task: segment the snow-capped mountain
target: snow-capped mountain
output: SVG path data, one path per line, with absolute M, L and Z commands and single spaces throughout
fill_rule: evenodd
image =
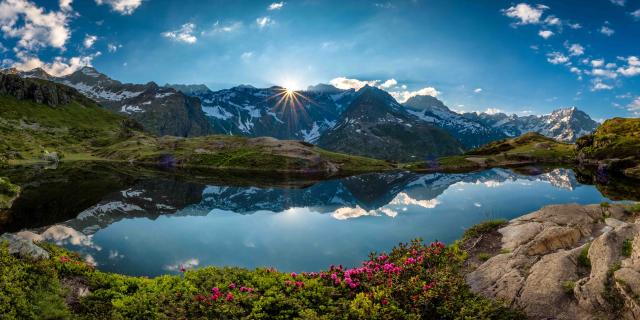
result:
M 318 141 L 318 145 L 327 149 L 352 154 L 373 157 L 381 159 L 404 161 L 416 161 L 428 158 L 461 153 L 463 149 L 461 144 L 446 131 L 429 123 L 410 113 L 392 97 L 387 92 L 377 88 L 366 86 L 358 91 L 358 96 L 340 116 L 335 126 L 325 132 Z
M 141 123 L 146 130 L 158 135 L 189 136 L 199 136 L 214 133 L 201 108 L 199 100 L 188 96 L 172 88 L 161 87 L 152 82 L 145 84 L 126 84 L 112 79 L 91 67 L 84 67 L 74 73 L 61 77 L 55 77 L 48 74 L 43 70 L 39 68 L 24 72 L 19 72 L 20 76 L 37 78 L 61 83 L 74 88 L 84 95 L 94 100 L 112 111 L 125 114 Z
M 493 114 L 481 113 L 465 113 L 464 117 L 502 131 L 506 135 L 510 137 L 518 136 L 528 132 L 537 132 L 548 137 L 565 142 L 575 142 L 576 139 L 592 132 L 597 128 L 599 124 L 593 120 L 584 112 L 574 107 L 569 108 L 559 109 L 547 115 L 538 116 L 534 115 L 525 116 L 509 115 L 502 113 Z
M 443 102 L 432 96 L 415 96 L 406 101 L 403 105 L 407 108 L 408 112 L 427 122 L 444 129 L 461 142 L 465 149 L 470 149 L 478 147 L 493 141 L 499 140 L 507 137 L 502 131 L 465 117 L 464 116 L 449 109 Z
M 202 108 L 216 132 L 236 135 L 255 136 L 269 136 L 281 139 L 294 139 L 315 143 L 322 133 L 333 126 L 342 110 L 348 106 L 356 95 L 355 90 L 341 90 L 334 87 L 324 88 L 310 87 L 307 91 L 288 92 L 282 87 L 259 88 L 243 85 L 219 91 L 202 90 L 200 86 L 174 86 L 173 87 L 200 99 L 202 104 Z

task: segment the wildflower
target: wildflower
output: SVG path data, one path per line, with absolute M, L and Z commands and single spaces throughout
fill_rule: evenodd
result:
M 214 287 L 211 289 L 212 293 L 219 293 L 220 291 L 218 287 Z
M 230 283 L 228 287 L 231 289 L 235 289 L 236 288 L 236 284 L 232 282 L 233 283 Z
M 298 276 L 297 275 L 295 272 L 293 272 L 289 275 L 294 278 Z
M 227 294 L 225 300 L 228 301 L 233 301 L 234 297 L 234 295 L 230 292 L 228 293 Z
M 388 300 L 385 298 L 384 297 L 381 301 L 381 302 L 383 305 L 387 305 L 388 304 Z
M 295 284 L 296 287 L 300 288 L 304 287 L 304 283 L 300 281 L 296 281 Z
M 285 280 L 287 281 L 284 281 L 284 284 L 287 286 L 291 285 L 293 283 L 289 280 Z
M 179 266 L 179 271 L 182 273 L 186 272 L 186 268 L 182 265 Z

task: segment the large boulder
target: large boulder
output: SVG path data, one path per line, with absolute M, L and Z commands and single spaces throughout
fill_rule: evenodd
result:
M 8 241 L 9 245 L 8 248 L 9 253 L 20 257 L 25 259 L 36 260 L 40 260 L 49 259 L 50 256 L 48 252 L 42 248 L 36 245 L 32 240 L 26 239 L 10 234 L 5 234 L 0 237 L 0 242 Z
M 469 270 L 466 276 L 467 282 L 475 292 L 490 298 L 505 301 L 513 307 L 522 309 L 531 319 L 640 319 L 640 236 L 640 219 L 622 205 L 553 205 L 512 220 L 505 226 L 495 231 L 501 242 L 491 258 Z

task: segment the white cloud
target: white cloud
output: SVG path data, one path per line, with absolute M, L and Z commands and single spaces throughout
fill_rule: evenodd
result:
M 264 16 L 266 17 L 260 17 L 256 19 L 256 24 L 257 24 L 259 28 L 264 28 L 268 26 L 273 24 L 274 22 L 270 17 Z
M 391 79 L 387 80 L 379 86 L 382 89 L 387 89 L 397 85 L 399 83 L 394 79 Z
M 117 12 L 123 15 L 130 15 L 142 4 L 142 0 L 94 0 L 99 5 L 105 4 L 110 6 L 112 10 Z
M 640 19 L 640 9 L 638 9 L 634 11 L 629 14 L 634 17 L 636 19 Z
M 607 26 L 602 26 L 599 32 L 607 36 L 610 36 L 614 34 L 615 32 L 616 31 L 612 29 Z
M 628 111 L 632 112 L 635 116 L 640 116 L 640 96 L 638 96 L 626 107 Z
M 582 45 L 575 43 L 577 44 L 574 44 L 570 45 L 568 49 L 570 53 L 570 56 L 579 56 L 584 54 L 584 48 Z
M 555 34 L 551 31 L 547 30 L 540 30 L 538 34 L 540 36 L 545 39 L 547 39 Z
M 197 42 L 197 37 L 193 34 L 196 27 L 196 25 L 192 23 L 184 23 L 179 29 L 172 31 L 168 31 L 161 34 L 165 37 L 171 39 L 175 41 L 182 42 L 190 44 L 193 44 Z
M 504 14 L 508 17 L 518 20 L 517 25 L 534 24 L 538 24 L 542 15 L 543 11 L 549 7 L 537 5 L 537 7 L 533 7 L 530 5 L 525 3 L 521 3 L 514 6 L 507 8 L 509 9 L 502 10 Z
M 213 27 L 210 32 L 204 31 L 202 33 L 203 35 L 208 34 L 230 33 L 231 33 L 238 30 L 242 27 L 242 22 L 238 21 L 230 22 L 225 24 L 221 23 L 218 21 L 216 21 L 213 26 Z
M 168 265 L 164 266 L 164 269 L 168 271 L 180 271 L 181 268 L 186 269 L 191 269 L 197 267 L 200 263 L 199 259 L 195 258 L 192 258 L 172 265 Z
M 627 77 L 631 77 L 633 76 L 640 75 L 640 60 L 638 57 L 634 56 L 628 56 L 630 57 L 626 58 L 627 64 L 626 66 L 621 67 L 617 69 L 617 72 Z
M 591 60 L 591 65 L 595 68 L 601 67 L 603 66 L 605 62 L 604 59 L 593 59 L 595 60 Z
M 560 26 L 562 25 L 562 21 L 558 18 L 556 16 L 550 15 L 549 15 L 544 21 L 545 24 L 551 26 Z
M 581 24 L 577 23 L 567 23 L 567 26 L 572 29 L 578 29 L 582 28 Z
M 109 43 L 107 46 L 108 52 L 113 53 L 117 51 L 118 49 L 122 47 L 122 45 L 120 45 L 113 43 Z
M 48 46 L 63 49 L 70 36 L 70 31 L 68 27 L 68 20 L 70 16 L 70 2 L 60 2 L 64 6 L 62 11 L 55 11 L 45 12 L 45 9 L 37 6 L 33 3 L 27 0 L 5 0 L 0 3 L 0 30 L 6 38 L 18 38 L 17 47 L 29 50 L 36 50 L 40 48 Z
M 19 52 L 16 55 L 19 61 L 13 63 L 12 66 L 19 70 L 28 71 L 37 68 L 41 68 L 53 76 L 62 76 L 70 74 L 85 66 L 91 66 L 92 60 L 96 57 L 100 55 L 100 52 L 87 56 L 80 56 L 69 58 L 69 59 L 61 57 L 55 57 L 53 62 L 49 63 L 45 63 L 37 57 L 25 53 Z
M 73 0 L 60 0 L 59 3 L 59 5 L 62 11 L 72 11 L 72 9 L 71 5 Z
M 240 59 L 247 61 L 251 59 L 254 55 L 254 53 L 252 52 L 243 52 L 240 57 L 242 58 Z
M 547 54 L 547 61 L 553 64 L 563 64 L 569 61 L 569 58 L 559 52 L 554 52 Z
M 626 2 L 626 0 L 610 0 L 610 2 L 616 5 L 620 6 L 624 6 Z
M 286 3 L 282 1 L 280 2 L 275 2 L 269 5 L 267 9 L 269 10 L 269 11 L 282 9 L 285 4 Z
M 415 91 L 410 91 L 406 90 L 402 91 L 390 91 L 389 94 L 395 98 L 399 103 L 403 103 L 413 97 L 418 96 L 431 96 L 436 97 L 441 93 L 432 87 L 426 87 Z
M 345 90 L 352 89 L 358 90 L 366 85 L 373 86 L 377 86 L 380 82 L 380 80 L 376 80 L 366 81 L 356 79 L 352 79 L 344 77 L 338 77 L 330 80 L 330 84 L 337 88 Z
M 600 78 L 596 78 L 592 80 L 593 87 L 592 85 L 591 91 L 598 91 L 605 90 L 609 90 L 613 89 L 613 86 L 606 84 Z
M 591 71 L 591 74 L 595 76 L 600 76 L 608 78 L 613 79 L 617 78 L 617 73 L 614 71 L 603 69 L 596 68 Z
M 481 88 L 477 88 L 473 90 L 475 94 L 476 93 L 479 93 L 483 91 L 483 89 Z
M 97 36 L 93 35 L 86 35 L 83 41 L 83 44 L 85 48 L 91 48 L 96 41 L 97 40 Z
M 574 73 L 578 75 L 580 75 L 582 72 L 579 68 L 575 67 L 571 67 L 570 70 L 570 72 Z

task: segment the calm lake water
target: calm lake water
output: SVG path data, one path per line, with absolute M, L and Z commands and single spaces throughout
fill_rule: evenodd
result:
M 283 271 L 312 271 L 327 268 L 330 264 L 357 265 L 373 251 L 387 250 L 399 243 L 419 237 L 427 241 L 439 240 L 449 243 L 460 237 L 466 228 L 488 219 L 517 217 L 546 205 L 568 203 L 591 204 L 609 200 L 595 187 L 578 183 L 573 171 L 566 169 L 554 169 L 534 175 L 523 175 L 503 168 L 464 174 L 420 174 L 405 172 L 370 174 L 314 183 L 292 183 L 293 187 L 261 182 L 251 186 L 251 180 L 237 184 L 226 182 L 206 183 L 169 175 L 151 175 L 135 176 L 112 169 L 101 168 L 99 173 L 93 167 L 78 169 L 41 169 L 40 173 L 13 173 L 15 179 L 25 181 L 23 197 L 14 205 L 13 213 L 16 217 L 6 229 L 34 239 L 50 241 L 82 253 L 102 270 L 134 275 L 155 275 L 178 272 L 179 266 L 200 267 L 209 265 L 248 267 L 271 266 Z

